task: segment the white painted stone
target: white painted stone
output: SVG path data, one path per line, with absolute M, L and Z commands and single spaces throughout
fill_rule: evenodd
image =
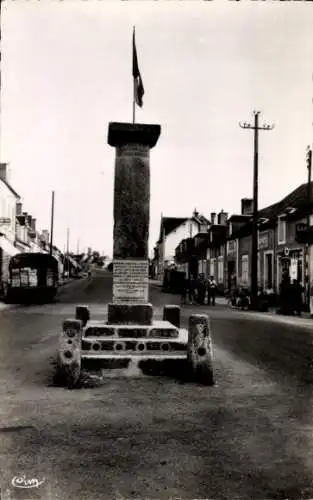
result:
M 125 259 L 121 260 L 113 260 L 113 303 L 117 303 L 146 304 L 148 301 L 148 289 L 149 285 L 148 272 L 148 260 L 132 260 Z

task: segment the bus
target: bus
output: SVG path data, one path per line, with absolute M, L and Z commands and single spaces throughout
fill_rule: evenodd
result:
M 7 287 L 5 294 L 5 302 L 18 304 L 35 303 L 43 303 L 52 302 L 55 298 L 57 293 L 59 280 L 58 261 L 51 255 L 43 253 L 21 253 L 11 257 L 9 264 L 9 277 Z

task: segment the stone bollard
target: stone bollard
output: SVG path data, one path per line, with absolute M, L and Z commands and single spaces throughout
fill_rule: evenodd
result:
M 178 328 L 180 328 L 180 306 L 174 305 L 166 305 L 164 306 L 163 315 L 163 319 L 164 321 L 168 321 L 172 324 Z
M 82 330 L 82 321 L 77 319 L 68 319 L 63 322 L 63 327 L 59 342 L 59 348 L 57 362 L 57 366 L 56 381 L 63 385 L 65 385 L 69 388 L 73 388 L 77 383 L 79 379 L 81 371 L 81 352 Z
M 188 362 L 192 373 L 192 377 L 204 385 L 214 385 L 213 366 L 212 345 L 209 318 L 207 315 L 196 314 L 189 317 L 189 322 L 188 341 L 187 352 Z
M 90 312 L 88 306 L 77 306 L 76 309 L 75 314 L 75 318 L 82 321 L 82 326 L 85 327 L 87 323 L 90 319 Z

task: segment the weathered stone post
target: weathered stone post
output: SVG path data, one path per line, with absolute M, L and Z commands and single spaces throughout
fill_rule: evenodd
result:
M 161 129 L 160 125 L 155 125 L 120 123 L 109 123 L 108 144 L 116 148 L 114 198 L 114 224 L 113 273 L 113 302 L 108 307 L 108 324 L 151 324 L 153 312 L 152 305 L 148 303 L 148 252 L 150 188 L 150 166 L 149 162 L 150 150 L 157 142 Z
M 178 328 L 180 328 L 180 306 L 176 305 L 166 305 L 164 306 L 163 315 L 163 319 L 164 321 L 168 321 L 172 324 L 176 326 Z
M 56 382 L 67 385 L 69 388 L 73 388 L 79 380 L 81 372 L 81 351 L 82 329 L 82 321 L 78 319 L 72 320 L 71 319 L 63 321 L 63 327 L 59 342 L 59 348 L 57 362 Z
M 207 315 L 196 314 L 189 317 L 189 323 L 188 340 L 187 353 L 189 365 L 191 369 L 193 377 L 198 381 L 206 385 L 214 385 L 212 345 L 209 318 Z
M 81 320 L 82 322 L 83 327 L 85 327 L 87 323 L 90 319 L 90 312 L 88 306 L 76 306 L 75 314 L 75 318 Z

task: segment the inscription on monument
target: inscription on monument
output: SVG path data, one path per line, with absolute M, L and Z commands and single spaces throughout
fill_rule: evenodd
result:
M 138 157 L 142 158 L 143 157 L 148 159 L 149 157 L 149 153 L 150 151 L 148 146 L 137 144 L 127 144 L 117 148 L 116 152 L 118 157 L 119 156 Z
M 113 265 L 113 303 L 148 303 L 148 260 L 114 260 Z

